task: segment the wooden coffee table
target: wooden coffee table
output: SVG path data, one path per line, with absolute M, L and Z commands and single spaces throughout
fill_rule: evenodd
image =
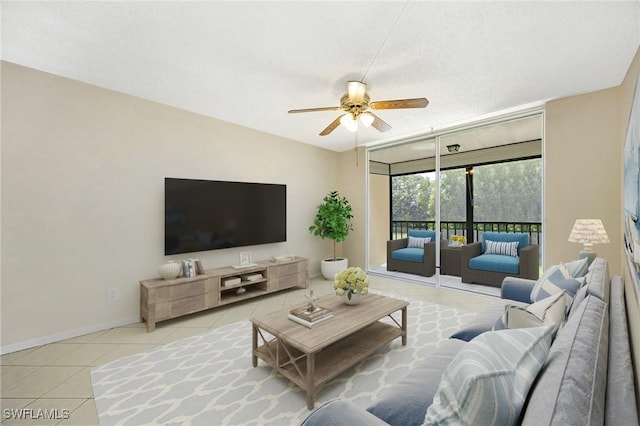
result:
M 342 298 L 334 295 L 325 296 L 317 300 L 318 305 L 333 310 L 334 317 L 308 328 L 287 318 L 288 310 L 256 315 L 251 318 L 252 325 L 252 365 L 257 367 L 258 357 L 307 393 L 307 406 L 310 410 L 314 407 L 316 391 L 323 385 L 398 337 L 402 337 L 402 346 L 407 344 L 407 308 L 408 302 L 384 296 L 370 294 L 357 305 L 350 306 L 343 303 Z M 400 323 L 392 314 L 401 312 Z M 384 322 L 379 320 L 390 317 L 391 321 Z

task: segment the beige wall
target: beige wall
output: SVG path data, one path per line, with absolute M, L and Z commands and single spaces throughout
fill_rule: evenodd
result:
M 353 150 L 342 152 L 339 156 L 340 181 L 339 192 L 349 200 L 353 210 L 353 229 L 347 238 L 341 245 L 342 254 L 349 258 L 349 266 L 358 266 L 365 269 L 365 245 L 367 229 L 366 211 L 366 190 L 367 168 L 365 162 L 365 150 L 361 148 L 356 151 L 357 153 Z
M 158 267 L 166 261 L 198 256 L 207 268 L 237 263 L 239 251 L 250 250 L 255 261 L 279 254 L 293 253 L 311 258 L 311 275 L 319 275 L 319 260 L 331 252 L 331 243 L 314 237 L 306 231 L 313 219 L 316 206 L 327 192 L 339 186 L 341 170 L 336 153 L 184 111 L 8 63 L 1 62 L 2 96 L 2 214 L 1 335 L 2 353 L 139 320 L 139 280 L 157 276 Z M 287 184 L 287 242 L 236 249 L 218 250 L 186 255 L 165 257 L 163 253 L 163 177 L 178 177 Z M 108 288 L 116 288 L 120 295 L 117 301 L 108 304 L 106 297 Z
M 620 87 L 609 89 L 549 102 L 545 108 L 544 169 L 544 221 L 543 225 L 545 248 L 544 265 L 551 265 L 576 258 L 582 246 L 567 241 L 576 218 L 601 218 L 611 243 L 595 246 L 599 255 L 608 259 L 612 273 L 621 275 L 621 254 L 622 246 L 621 231 L 622 205 L 620 177 L 622 162 L 620 139 Z
M 369 266 L 374 267 L 386 263 L 386 242 L 389 238 L 390 210 L 390 202 L 389 198 L 390 186 L 389 176 L 376 174 L 371 174 L 369 178 L 369 219 L 370 223 L 369 230 Z

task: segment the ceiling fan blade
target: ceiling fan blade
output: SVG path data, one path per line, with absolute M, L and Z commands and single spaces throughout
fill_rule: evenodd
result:
M 329 134 L 339 126 L 341 117 L 346 114 L 344 114 L 338 117 L 323 130 L 322 131 L 319 135 L 321 136 L 325 136 Z
M 347 84 L 347 89 L 348 97 L 351 102 L 355 104 L 359 104 L 363 102 L 366 90 L 366 83 L 358 81 L 349 81 Z
M 386 109 L 393 109 L 416 108 L 425 108 L 430 102 L 425 98 L 415 98 L 413 99 L 407 99 L 391 100 L 372 102 L 370 103 L 370 107 L 377 110 Z
M 391 126 L 382 120 L 381 118 L 374 114 L 369 111 L 367 112 L 370 114 L 374 117 L 373 123 L 372 121 L 371 126 L 381 132 L 385 132 L 391 129 Z
M 338 107 L 323 107 L 315 108 L 299 109 L 289 110 L 288 113 L 304 113 L 309 112 L 326 111 L 330 111 L 341 110 L 341 107 L 337 106 Z

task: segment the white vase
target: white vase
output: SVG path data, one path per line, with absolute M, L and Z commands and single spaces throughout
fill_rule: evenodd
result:
M 173 279 L 177 278 L 181 271 L 181 264 L 177 263 L 173 261 L 170 261 L 160 266 L 159 270 L 159 274 L 161 278 L 166 280 Z
M 344 269 L 348 267 L 348 258 L 339 258 L 335 260 L 331 259 L 325 259 L 321 261 L 321 273 L 324 278 L 328 280 L 333 280 L 336 274 Z
M 359 303 L 365 297 L 358 293 L 351 293 L 351 296 L 349 297 L 350 292 L 345 292 L 343 296 L 343 300 L 345 304 L 350 305 L 355 305 Z

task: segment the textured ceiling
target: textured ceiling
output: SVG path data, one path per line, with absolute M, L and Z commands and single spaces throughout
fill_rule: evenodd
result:
M 340 127 L 324 138 L 317 134 L 338 115 L 335 111 L 289 115 L 288 109 L 338 105 L 348 80 L 365 80 L 372 100 L 425 97 L 431 101 L 427 109 L 380 111 L 378 115 L 394 128 L 383 134 L 367 127 L 358 134 L 360 144 L 372 144 L 401 139 L 480 117 L 564 97 L 620 85 L 640 42 L 640 2 L 249 2 L 148 2 L 2 2 L 2 59 L 314 145 L 341 152 L 354 146 L 354 134 Z

